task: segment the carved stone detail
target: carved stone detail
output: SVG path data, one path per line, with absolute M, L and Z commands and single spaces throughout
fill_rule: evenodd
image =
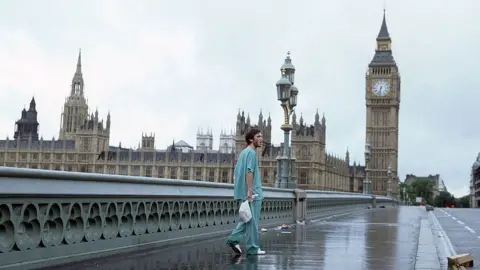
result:
M 125 238 L 147 234 L 156 234 L 174 231 L 183 231 L 198 228 L 237 223 L 239 203 L 232 200 L 208 200 L 204 199 L 179 201 L 174 199 L 166 200 L 104 200 L 92 201 L 82 200 L 71 202 L 67 199 L 63 200 L 59 199 L 54 202 L 49 202 L 37 199 L 36 201 L 22 204 L 12 203 L 0 203 L 0 228 L 4 228 L 0 233 L 0 253 L 4 253 L 78 244 L 85 242 L 105 241 L 116 238 Z M 293 200 L 267 200 L 263 201 L 261 220 L 293 218 Z

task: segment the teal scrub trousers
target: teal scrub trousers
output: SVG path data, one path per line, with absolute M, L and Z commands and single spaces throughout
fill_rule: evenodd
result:
M 259 249 L 259 241 L 258 226 L 259 222 L 262 203 L 262 200 L 253 200 L 250 204 L 250 208 L 252 213 L 252 217 L 249 222 L 245 223 L 239 219 L 239 223 L 228 238 L 227 241 L 228 244 L 239 244 L 244 234 L 246 239 L 246 254 L 256 254 Z

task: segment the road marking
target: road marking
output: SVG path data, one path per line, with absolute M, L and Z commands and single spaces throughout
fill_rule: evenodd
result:
M 447 257 L 451 256 L 456 255 L 456 253 L 447 234 L 446 233 L 443 229 L 441 225 L 435 215 L 431 212 L 429 212 L 428 215 L 429 217 L 429 221 L 431 221 L 433 226 L 436 230 L 442 241 L 444 246 L 445 254 Z
M 446 215 L 451 217 L 451 215 L 447 212 L 442 209 L 440 209 L 445 215 L 446 213 Z
M 463 226 L 472 233 L 475 234 L 476 232 L 474 230 L 467 226 Z
M 465 223 L 452 216 L 442 209 L 439 209 L 447 215 L 451 217 L 452 217 L 452 219 L 456 220 L 459 224 L 464 225 L 465 225 Z M 466 229 L 472 233 L 473 234 L 477 233 L 474 230 L 468 226 L 464 226 L 465 228 Z M 480 239 L 480 236 L 478 236 L 476 237 Z

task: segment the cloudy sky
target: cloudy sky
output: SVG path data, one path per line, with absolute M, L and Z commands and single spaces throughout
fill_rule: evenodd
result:
M 0 14 L 0 137 L 13 136 L 14 122 L 35 94 L 43 138 L 58 137 L 61 110 L 74 73 L 79 48 L 82 49 L 83 71 L 90 108 L 97 109 L 104 118 L 109 109 L 112 115 L 111 144 L 136 147 L 143 132 L 156 132 L 156 147 L 164 148 L 174 140 L 184 140 L 195 146 L 196 129 L 211 127 L 216 138 L 222 128 L 234 128 L 238 109 L 244 109 L 256 122 L 261 108 L 265 116 L 271 114 L 274 127 L 273 137 L 276 144 L 281 141 L 282 133 L 279 127 L 283 113 L 276 98 L 275 83 L 280 77 L 279 67 L 290 49 L 296 70 L 296 82 L 300 91 L 297 109 L 308 123 L 313 123 L 315 110 L 325 114 L 327 122 L 327 150 L 343 156 L 348 146 L 352 158 L 362 162 L 365 136 L 365 71 L 374 54 L 375 40 L 381 25 L 384 4 L 387 10 L 387 23 L 393 42 L 393 52 L 402 76 L 402 92 L 400 113 L 399 172 L 403 181 L 405 174 L 441 174 L 449 190 L 458 196 L 468 193 L 469 170 L 480 149 L 480 128 L 477 124 L 479 92 L 477 80 L 480 42 L 479 19 L 480 1 L 414 0 L 390 1 L 378 0 L 282 1 L 278 0 L 240 1 L 207 0 L 203 1 L 108 1 L 21 0 L 1 2 Z

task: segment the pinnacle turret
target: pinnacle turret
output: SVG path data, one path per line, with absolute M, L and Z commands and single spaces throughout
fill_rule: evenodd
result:
M 84 83 L 82 71 L 81 53 L 80 49 L 78 56 L 76 70 L 73 77 L 72 81 L 71 90 L 70 96 L 75 96 L 75 95 L 79 96 L 83 96 L 84 94 Z
M 386 22 L 385 9 L 384 10 L 383 19 L 382 23 L 381 28 L 377 37 L 377 41 L 380 40 L 390 40 L 390 36 L 388 30 Z
M 396 66 L 395 61 L 393 57 L 391 45 L 392 41 L 387 27 L 386 19 L 385 10 L 384 11 L 383 18 L 381 27 L 376 40 L 377 45 L 376 46 L 375 54 L 372 60 L 369 65 L 369 67 L 380 66 Z

